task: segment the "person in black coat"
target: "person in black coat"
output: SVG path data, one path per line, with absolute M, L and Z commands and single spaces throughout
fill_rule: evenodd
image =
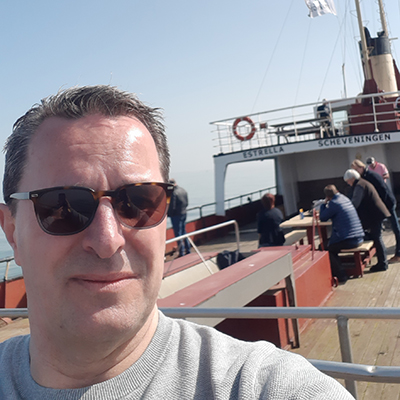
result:
M 390 213 L 390 219 L 393 232 L 395 236 L 396 242 L 396 247 L 394 256 L 389 260 L 389 264 L 390 263 L 400 262 L 400 226 L 396 210 L 397 205 L 395 196 L 394 195 L 390 188 L 385 182 L 381 175 L 369 170 L 365 164 L 357 159 L 352 162 L 351 168 L 355 169 L 360 175 L 364 179 L 371 183 L 375 188 Z
M 361 175 L 354 169 L 348 169 L 344 175 L 344 180 L 352 187 L 351 199 L 353 204 L 356 209 L 364 229 L 369 235 L 370 239 L 374 241 L 378 262 L 378 263 L 370 268 L 370 272 L 384 271 L 388 269 L 388 265 L 386 251 L 382 236 L 382 220 L 390 216 L 390 213 L 372 184 L 359 176 Z
M 276 246 L 281 246 L 285 243 L 285 238 L 282 230 L 279 225 L 283 222 L 283 216 L 281 211 L 277 208 L 275 208 L 275 195 L 267 193 L 261 198 L 261 202 L 265 210 L 260 211 L 257 215 L 257 230 L 259 234 L 259 247 Z

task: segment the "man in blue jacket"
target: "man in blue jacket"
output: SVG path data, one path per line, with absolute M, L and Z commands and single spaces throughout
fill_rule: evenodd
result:
M 341 249 L 347 249 L 356 247 L 363 241 L 364 233 L 361 223 L 356 210 L 353 205 L 350 199 L 338 192 L 337 188 L 333 185 L 329 185 L 324 188 L 325 198 L 325 203 L 322 204 L 320 210 L 320 220 L 324 222 L 330 219 L 332 220 L 332 233 L 328 245 L 332 274 L 341 282 L 346 282 L 348 278 L 338 255 Z

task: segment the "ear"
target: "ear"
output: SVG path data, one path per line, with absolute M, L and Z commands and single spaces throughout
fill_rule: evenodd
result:
M 6 204 L 0 203 L 0 224 L 5 234 L 7 240 L 13 249 L 14 251 L 14 256 L 16 252 L 16 244 L 14 236 L 15 228 L 15 220 L 11 213 L 10 209 L 9 208 Z

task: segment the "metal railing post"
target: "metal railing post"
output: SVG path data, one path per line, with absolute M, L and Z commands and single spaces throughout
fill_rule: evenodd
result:
M 337 323 L 339 338 L 342 362 L 353 363 L 352 351 L 350 338 L 350 334 L 348 322 L 348 318 L 344 316 L 337 316 Z M 354 380 L 347 380 L 346 378 L 345 383 L 346 388 L 357 400 L 357 391 L 356 384 Z
M 375 103 L 375 99 L 376 98 L 372 97 L 373 114 L 374 119 L 375 131 L 375 132 L 379 132 L 378 126 L 377 123 L 376 108 Z

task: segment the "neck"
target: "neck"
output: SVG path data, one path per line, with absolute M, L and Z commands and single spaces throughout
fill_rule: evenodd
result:
M 120 374 L 137 361 L 144 352 L 152 339 L 157 328 L 158 320 L 157 308 L 155 308 L 139 331 L 126 334 L 111 341 L 108 338 L 100 341 L 98 337 L 93 340 L 84 340 L 80 341 L 75 338 L 63 342 L 61 346 L 54 343 L 51 338 L 42 334 L 36 335 L 35 325 L 31 323 L 31 339 L 30 343 L 31 373 L 34 380 L 42 386 L 58 389 L 69 389 L 86 387 L 112 378 Z

